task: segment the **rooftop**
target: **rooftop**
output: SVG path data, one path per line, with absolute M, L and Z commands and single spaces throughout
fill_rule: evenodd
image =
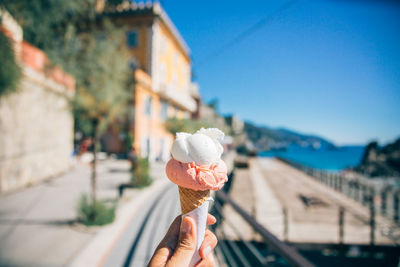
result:
M 172 34 L 178 43 L 188 56 L 190 54 L 190 50 L 188 46 L 176 27 L 171 20 L 159 2 L 145 2 L 147 3 L 141 2 L 137 3 L 133 2 L 125 1 L 118 5 L 113 7 L 109 7 L 105 8 L 104 13 L 108 15 L 114 16 L 116 15 L 121 16 L 125 16 L 143 14 L 141 15 L 149 14 L 153 15 L 161 19 L 168 29 Z

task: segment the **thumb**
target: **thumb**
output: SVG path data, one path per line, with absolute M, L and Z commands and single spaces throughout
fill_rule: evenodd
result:
M 194 254 L 196 247 L 196 225 L 194 219 L 188 216 L 187 216 L 182 219 L 179 236 L 177 246 L 173 255 L 167 265 L 176 266 L 189 266 L 191 260 Z

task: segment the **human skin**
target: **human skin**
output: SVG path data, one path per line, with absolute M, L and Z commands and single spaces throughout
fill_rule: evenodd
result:
M 196 246 L 196 226 L 193 218 L 189 217 L 188 216 L 182 219 L 179 215 L 173 222 L 164 238 L 160 243 L 155 252 L 148 266 L 150 267 L 171 266 L 188 266 L 195 252 Z M 205 235 L 204 240 L 200 248 L 199 253 L 202 259 L 195 267 L 209 267 L 214 266 L 214 261 L 212 252 L 217 243 L 217 238 L 212 232 L 207 229 Z M 207 225 L 211 225 L 215 223 L 217 219 L 208 213 L 207 221 Z

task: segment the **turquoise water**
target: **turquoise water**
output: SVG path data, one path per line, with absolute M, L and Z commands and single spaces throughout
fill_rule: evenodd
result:
M 267 157 L 274 157 L 278 156 L 290 160 L 318 169 L 334 171 L 342 170 L 346 168 L 355 166 L 359 164 L 362 158 L 363 153 L 365 148 L 364 146 L 349 146 L 339 147 L 336 149 L 324 149 L 316 150 L 308 148 L 297 146 L 291 146 L 286 150 L 272 151 L 268 151 L 262 152 L 257 155 Z

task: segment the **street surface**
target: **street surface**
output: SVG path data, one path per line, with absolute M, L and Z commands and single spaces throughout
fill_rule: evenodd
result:
M 78 164 L 70 172 L 42 183 L 18 191 L 0 195 L 0 266 L 64 266 L 68 264 L 97 232 L 99 228 L 88 228 L 76 223 L 76 209 L 78 200 L 83 193 L 89 192 L 90 184 L 90 166 Z M 118 186 L 129 181 L 129 161 L 108 160 L 99 163 L 98 174 L 98 197 L 102 199 L 116 199 L 118 195 Z

